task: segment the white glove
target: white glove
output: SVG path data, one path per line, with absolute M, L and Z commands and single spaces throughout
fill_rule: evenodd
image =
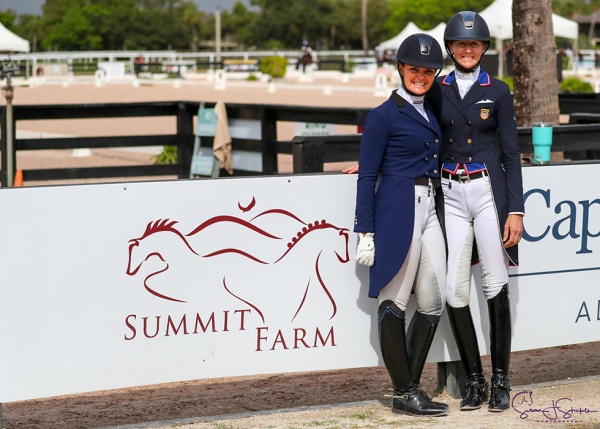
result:
M 375 256 L 374 233 L 366 233 L 363 237 L 363 233 L 358 233 L 359 238 L 355 260 L 357 263 L 365 265 L 369 267 L 374 264 Z

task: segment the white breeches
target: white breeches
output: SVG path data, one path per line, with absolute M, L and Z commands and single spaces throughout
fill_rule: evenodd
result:
M 442 188 L 444 192 L 445 218 L 448 247 L 448 263 L 446 283 L 448 304 L 453 307 L 460 308 L 469 305 L 469 298 L 471 275 L 471 259 L 474 237 L 477 243 L 479 259 L 481 265 L 482 287 L 485 298 L 489 300 L 497 295 L 504 285 L 508 283 L 508 268 L 509 260 L 502 243 L 502 235 L 494 202 L 489 175 L 472 181 L 462 182 L 442 179 Z
M 415 186 L 415 219 L 412 240 L 409 251 L 400 270 L 392 280 L 381 290 L 378 298 L 380 303 L 386 300 L 393 300 L 401 310 L 405 311 L 410 297 L 410 293 L 414 290 L 418 311 L 427 315 L 440 316 L 445 305 L 445 297 L 446 255 L 443 234 L 435 210 L 434 191 L 431 186 Z

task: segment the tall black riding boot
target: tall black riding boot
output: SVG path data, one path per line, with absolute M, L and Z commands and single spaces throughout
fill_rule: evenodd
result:
M 381 351 L 384 362 L 393 384 L 392 411 L 417 416 L 440 416 L 448 413 L 448 406 L 440 403 L 435 403 L 423 392 L 413 380 L 409 365 L 405 327 L 405 314 L 392 300 L 386 300 L 380 304 L 378 311 L 378 327 Z
M 466 394 L 460 405 L 460 410 L 465 411 L 479 409 L 484 402 L 488 400 L 488 385 L 485 379 L 474 325 L 471 312 L 469 306 L 458 308 L 454 308 L 448 305 L 447 307 L 450 323 L 457 345 L 461 359 L 467 375 L 466 388 Z
M 411 372 L 413 383 L 419 386 L 421 377 L 428 354 L 431 347 L 438 324 L 441 316 L 426 315 L 416 310 L 410 322 L 407 333 L 407 349 L 409 360 L 409 367 Z M 438 409 L 448 409 L 448 405 L 440 402 L 431 401 Z
M 440 318 L 439 316 L 426 315 L 416 311 L 410 322 L 407 332 L 407 350 L 409 358 L 409 365 L 413 380 L 417 384 L 419 384 L 426 359 L 430 349 Z
M 507 283 L 496 296 L 488 301 L 488 306 L 490 322 L 491 354 L 492 367 L 491 392 L 488 410 L 492 412 L 499 412 L 507 410 L 510 406 L 509 368 L 511 349 L 511 322 L 510 303 L 508 293 L 508 284 Z

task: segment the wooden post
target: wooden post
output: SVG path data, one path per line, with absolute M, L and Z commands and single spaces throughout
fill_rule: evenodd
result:
M 278 170 L 277 155 L 275 146 L 277 143 L 277 123 L 274 110 L 267 108 L 261 107 L 260 111 L 261 123 L 261 139 L 264 145 L 262 152 L 262 174 L 277 174 Z
M 7 175 L 7 167 L 6 169 L 8 155 L 7 150 L 7 138 L 6 115 L 6 107 L 0 106 L 0 147 L 1 157 L 0 180 L 0 186 L 8 186 Z
M 189 178 L 192 158 L 194 140 L 193 125 L 193 116 L 190 110 L 191 106 L 186 105 L 186 103 L 180 102 L 177 105 L 177 157 L 179 168 L 178 178 Z
M 3 166 L 3 170 L 6 170 L 6 181 L 5 186 L 12 187 L 14 182 L 15 167 L 16 161 L 16 152 L 14 143 L 16 134 L 14 117 L 13 116 L 13 107 L 12 103 L 14 95 L 14 88 L 12 87 L 10 74 L 6 79 L 7 83 L 5 88 L 3 88 L 3 92 L 6 99 L 6 105 L 5 109 L 6 119 L 5 125 L 6 133 L 5 147 L 7 155 L 5 159 L 7 161 Z
M 293 145 L 292 149 L 293 157 L 293 170 L 294 174 L 301 173 L 319 173 L 324 171 L 324 161 L 325 145 L 324 141 L 306 141 L 301 137 L 295 137 L 292 141 Z
M 215 47 L 216 59 L 217 63 L 221 63 L 221 14 L 220 7 L 217 7 L 215 13 Z M 219 67 L 222 68 L 222 65 Z

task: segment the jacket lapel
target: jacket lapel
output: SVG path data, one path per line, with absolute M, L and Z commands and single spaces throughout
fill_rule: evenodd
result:
M 403 114 L 409 117 L 425 127 L 436 132 L 437 135 L 437 129 L 435 126 L 437 122 L 430 107 L 427 102 L 425 105 L 425 109 L 431 121 L 433 117 L 433 122 L 428 121 L 409 103 L 403 98 L 394 90 L 390 98 L 395 104 L 398 108 L 399 113 Z
M 475 82 L 473 86 L 466 95 L 464 99 L 461 99 L 456 81 L 454 79 L 451 83 L 444 85 L 443 95 L 450 102 L 461 115 L 467 119 L 469 119 L 469 106 L 481 99 L 485 94 L 478 82 Z
M 445 87 L 443 92 L 444 96 L 454 107 L 460 114 L 466 118 L 468 118 L 468 116 L 463 99 L 461 99 L 457 85 L 455 81 L 452 82 Z
M 474 82 L 473 86 L 469 92 L 468 92 L 463 100 L 464 107 L 469 107 L 474 103 L 482 99 L 485 95 L 485 89 L 480 86 L 479 82 Z

